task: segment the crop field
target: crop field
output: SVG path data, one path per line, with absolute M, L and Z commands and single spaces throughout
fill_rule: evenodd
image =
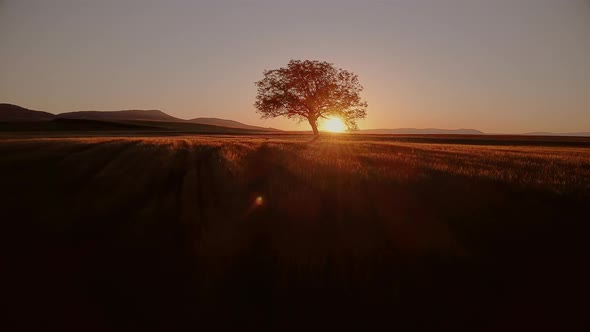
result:
M 583 326 L 587 314 L 583 309 L 590 293 L 587 263 L 590 252 L 590 142 L 570 139 L 544 141 L 532 138 L 473 139 L 346 135 L 326 135 L 312 142 L 306 135 L 43 138 L 0 139 L 0 175 L 6 269 L 10 315 L 20 329 L 56 328 L 63 331 L 169 331 L 192 330 L 220 331 L 383 330 L 414 331 L 519 331 Z

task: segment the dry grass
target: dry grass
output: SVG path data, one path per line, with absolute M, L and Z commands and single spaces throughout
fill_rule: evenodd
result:
M 590 189 L 590 148 L 529 145 L 456 144 L 347 136 L 328 136 L 311 143 L 306 136 L 198 136 L 137 138 L 15 139 L 0 141 L 0 179 L 3 186 L 7 232 L 12 235 L 16 266 L 26 261 L 28 276 L 44 275 L 31 286 L 18 277 L 22 293 L 37 298 L 32 312 L 63 329 L 76 329 L 94 319 L 100 319 L 99 330 L 136 329 L 172 330 L 213 326 L 217 330 L 271 329 L 296 330 L 313 324 L 315 329 L 366 328 L 383 325 L 404 330 L 503 330 L 506 324 L 528 319 L 525 314 L 514 318 L 506 313 L 539 301 L 535 286 L 547 282 L 569 282 L 568 289 L 580 290 L 581 284 L 571 277 L 580 265 L 576 258 L 589 252 L 580 237 L 585 230 Z M 567 310 L 554 304 L 567 299 L 557 287 L 546 287 L 542 309 L 559 316 Z M 75 301 L 80 322 L 58 315 Z M 255 205 L 256 197 L 262 197 L 263 205 Z M 90 313 L 100 313 L 99 318 L 86 316 Z

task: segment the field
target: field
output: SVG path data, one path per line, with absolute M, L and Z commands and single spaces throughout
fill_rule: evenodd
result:
M 587 271 L 590 198 L 590 140 L 577 139 L 509 137 L 419 137 L 326 135 L 313 142 L 305 135 L 43 138 L 0 139 L 0 176 L 8 280 L 5 298 L 10 303 L 12 320 L 22 329 L 87 331 L 158 330 L 260 331 L 341 330 L 471 331 L 573 330 L 586 324 L 585 304 L 590 296 Z
M 223 127 L 212 125 L 183 122 L 135 120 L 103 120 L 58 118 L 51 121 L 38 121 L 6 122 L 0 121 L 0 139 L 4 138 L 25 137 L 62 137 L 91 136 L 100 137 L 105 135 L 110 136 L 160 136 L 190 134 L 244 134 L 242 135 L 262 133 L 261 131 Z

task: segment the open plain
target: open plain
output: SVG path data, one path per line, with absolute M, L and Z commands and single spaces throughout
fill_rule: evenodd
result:
M 0 141 L 0 180 L 2 184 L 3 228 L 9 244 L 8 274 L 12 286 L 7 296 L 15 313 L 36 315 L 37 319 L 15 316 L 22 327 L 60 326 L 63 330 L 175 330 L 213 327 L 217 330 L 299 330 L 309 326 L 330 329 L 396 328 L 403 330 L 501 331 L 581 324 L 585 315 L 575 302 L 587 299 L 588 210 L 590 198 L 590 141 L 581 138 L 325 135 L 313 141 L 306 135 L 215 135 L 209 136 L 32 138 L 7 138 Z

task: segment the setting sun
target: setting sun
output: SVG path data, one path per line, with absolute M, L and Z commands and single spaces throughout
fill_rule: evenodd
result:
M 331 118 L 330 118 L 325 121 L 323 126 L 326 131 L 336 133 L 344 132 L 347 128 L 346 124 L 339 118 L 335 117 Z

